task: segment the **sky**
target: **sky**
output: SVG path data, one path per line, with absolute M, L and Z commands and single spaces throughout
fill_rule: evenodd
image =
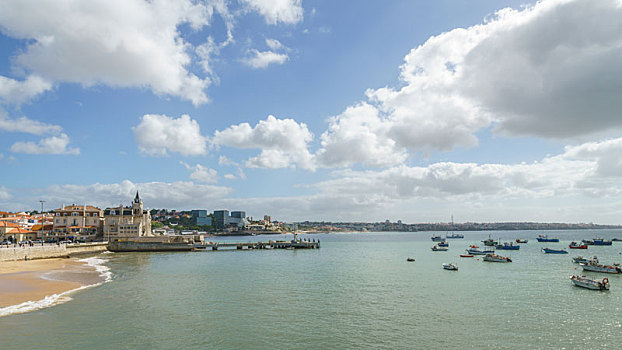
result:
M 105 207 L 130 203 L 138 189 L 147 208 L 245 210 L 249 216 L 260 217 L 267 214 L 278 220 L 445 222 L 486 222 L 521 221 L 622 224 L 622 0 L 562 0 L 524 1 L 498 0 L 377 1 L 281 0 L 96 0 L 87 2 L 76 0 L 0 0 L 0 211 L 39 210 L 43 199 L 46 211 L 71 203 Z

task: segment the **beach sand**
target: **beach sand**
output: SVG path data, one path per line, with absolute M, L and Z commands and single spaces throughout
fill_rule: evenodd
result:
M 34 301 L 43 299 L 47 296 L 58 294 L 84 286 L 100 282 L 101 278 L 95 268 L 73 259 L 44 259 L 40 260 L 0 262 L 0 308 L 18 304 L 29 301 Z

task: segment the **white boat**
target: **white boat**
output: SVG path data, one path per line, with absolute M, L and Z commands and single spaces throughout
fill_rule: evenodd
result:
M 435 235 L 431 237 L 431 240 L 434 242 L 439 242 L 443 241 L 443 240 L 442 236 L 439 235 Z
M 451 263 L 442 263 L 443 269 L 455 271 L 459 270 L 457 264 Z
M 570 277 L 570 278 L 573 283 L 577 286 L 589 289 L 596 290 L 609 290 L 610 288 L 609 282 L 607 278 L 603 278 L 601 281 L 588 278 L 585 276 L 574 275 Z
M 618 264 L 610 265 L 606 265 L 591 261 L 587 263 L 582 263 L 581 266 L 582 266 L 584 271 L 602 272 L 605 273 L 618 274 L 622 273 L 622 267 Z
M 578 256 L 573 258 L 573 262 L 581 264 L 582 263 L 586 264 L 590 262 L 593 262 L 598 263 L 599 261 L 597 257 L 595 256 L 592 258 L 583 258 L 582 256 Z
M 433 246 L 431 249 L 433 251 L 448 251 L 448 248 L 446 247 Z
M 493 262 L 501 262 L 505 263 L 508 262 L 512 262 L 512 260 L 508 257 L 504 257 L 496 254 L 490 253 L 491 254 L 487 254 L 483 259 L 484 261 Z

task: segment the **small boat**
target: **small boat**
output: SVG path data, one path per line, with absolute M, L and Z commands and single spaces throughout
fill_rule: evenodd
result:
M 499 243 L 498 242 L 491 238 L 489 234 L 489 238 L 486 240 L 480 241 L 485 244 L 483 245 L 490 246 L 495 246 Z
M 590 259 L 588 258 L 583 258 L 582 256 L 578 256 L 573 258 L 573 262 L 581 264 L 581 263 L 586 264 L 590 262 L 593 262 L 598 263 L 599 261 L 597 257 L 595 255 L 594 257 Z
M 485 255 L 489 254 L 494 253 L 494 250 L 486 250 L 482 251 L 477 248 L 471 248 L 466 250 L 466 252 L 470 255 Z
M 594 245 L 594 244 L 593 240 L 582 240 L 582 243 L 588 245 Z
M 622 241 L 622 239 L 617 238 L 613 238 L 612 241 Z
M 508 257 L 504 257 L 496 254 L 490 253 L 491 254 L 487 254 L 483 259 L 484 261 L 491 262 L 501 262 L 505 263 L 508 262 L 512 262 L 512 260 Z
M 610 288 L 608 278 L 603 278 L 601 281 L 588 278 L 585 276 L 574 275 L 570 277 L 570 278 L 575 285 L 581 287 L 594 290 L 609 290 Z
M 597 238 L 593 239 L 593 245 L 600 246 L 608 246 L 612 245 L 612 241 L 610 240 L 606 240 L 602 238 Z
M 448 251 L 448 248 L 444 247 L 434 246 L 430 249 L 433 251 Z
M 443 241 L 443 238 L 439 235 L 435 235 L 431 237 L 431 240 L 434 242 L 439 242 Z
M 442 241 L 436 244 L 440 247 L 448 247 L 449 245 L 446 241 Z
M 550 238 L 546 235 L 540 235 L 537 237 L 537 241 L 540 242 L 559 242 L 559 239 L 557 238 Z
M 584 271 L 601 272 L 605 273 L 618 274 L 622 273 L 622 267 L 618 264 L 611 265 L 607 265 L 601 264 L 597 262 L 589 261 L 591 262 L 583 263 L 580 265 L 582 266 Z
M 520 246 L 519 245 L 515 245 L 511 242 L 505 242 L 502 244 L 500 244 L 496 246 L 496 249 L 503 250 L 519 250 L 520 248 Z
M 473 256 L 475 255 L 470 254 L 460 254 L 460 257 L 465 258 L 475 257 Z
M 453 233 L 451 234 L 447 234 L 446 237 L 448 239 L 459 239 L 464 238 L 464 236 L 463 234 Z
M 516 241 L 516 243 L 522 244 L 523 243 L 528 243 L 528 240 L 524 239 L 526 240 L 522 240 L 517 238 Z
M 413 262 L 416 260 L 413 258 L 409 258 L 411 257 L 407 258 L 407 262 Z
M 586 244 L 580 244 L 576 242 L 573 241 L 569 246 L 570 249 L 588 249 L 588 245 Z
M 458 270 L 458 266 L 456 264 L 452 263 L 443 263 L 442 265 L 445 270 L 457 271 Z
M 566 250 L 562 249 L 559 250 L 547 248 L 542 248 L 542 251 L 544 251 L 544 253 L 551 254 L 567 254 L 568 252 Z

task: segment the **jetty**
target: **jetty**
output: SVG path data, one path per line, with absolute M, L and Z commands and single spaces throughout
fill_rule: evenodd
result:
M 209 249 L 213 251 L 221 249 L 235 249 L 239 250 L 260 249 L 320 249 L 320 241 L 312 241 L 292 240 L 290 241 L 279 241 L 257 242 L 230 243 L 228 242 L 210 242 L 199 245 L 196 245 L 196 249 Z

